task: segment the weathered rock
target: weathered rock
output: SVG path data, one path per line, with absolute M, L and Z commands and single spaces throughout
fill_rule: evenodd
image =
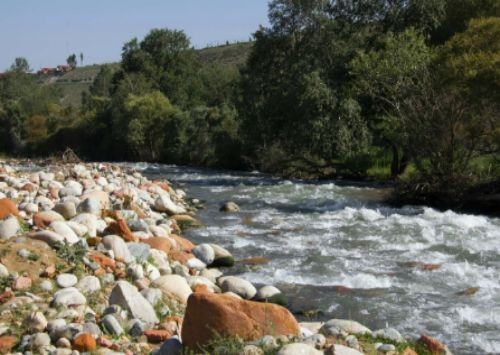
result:
M 171 338 L 162 343 L 162 344 L 159 350 L 154 354 L 157 355 L 181 355 L 182 353 L 182 349 L 183 349 L 182 345 L 177 336 L 176 338 L 175 336 Z
M 104 237 L 102 241 L 103 245 L 109 250 L 113 250 L 115 260 L 121 260 L 127 263 L 134 261 L 134 257 L 131 255 L 126 243 L 121 237 L 114 235 L 109 235 Z
M 194 293 L 189 298 L 182 328 L 182 338 L 185 346 L 195 350 L 213 340 L 214 334 L 231 337 L 239 337 L 244 340 L 254 340 L 266 335 L 298 335 L 299 327 L 295 319 L 287 309 L 276 305 L 240 300 L 227 295 Z
M 98 278 L 94 276 L 85 276 L 77 283 L 76 288 L 85 294 L 93 293 L 99 291 L 101 288 L 100 282 Z
M 4 219 L 9 216 L 19 216 L 19 211 L 15 203 L 11 200 L 7 198 L 4 198 L 0 199 L 0 219 Z
M 66 224 L 66 222 L 59 221 L 55 221 L 51 223 L 49 227 L 56 233 L 64 238 L 67 244 L 72 245 L 76 243 L 80 240 L 76 234 L 71 227 Z
M 213 263 L 215 259 L 215 253 L 212 247 L 208 244 L 200 244 L 193 249 L 192 252 L 197 258 L 207 265 L 209 265 Z
M 324 335 L 320 334 L 314 334 L 303 339 L 303 343 L 310 345 L 317 349 L 321 349 L 325 346 L 326 342 L 326 339 Z
M 135 258 L 138 262 L 140 261 L 142 262 L 147 261 L 150 255 L 150 249 L 151 249 L 150 245 L 149 245 L 145 243 L 127 243 L 127 246 L 130 252 Z
M 149 343 L 160 343 L 172 337 L 172 333 L 167 330 L 147 330 L 143 332 L 145 333 L 144 334 L 147 338 Z
M 43 228 L 47 228 L 52 222 L 57 221 L 64 221 L 64 217 L 58 213 L 54 211 L 44 211 L 36 213 L 33 217 L 33 221 L 36 226 L 43 229 Z
M 213 263 L 209 266 L 220 267 L 230 267 L 234 265 L 234 258 L 231 253 L 222 247 L 215 244 L 209 244 L 212 248 L 214 251 L 215 255 Z
M 0 277 L 7 277 L 9 276 L 9 272 L 6 266 L 5 268 L 5 265 L 1 264 L 0 264 Z
M 192 291 L 187 282 L 185 278 L 177 275 L 166 275 L 158 278 L 153 281 L 152 284 L 154 287 L 158 288 L 165 294 L 174 296 L 175 298 L 183 303 L 187 302 L 189 296 L 191 295 Z
M 137 288 L 126 281 L 119 281 L 113 289 L 109 298 L 109 304 L 118 304 L 123 308 L 128 310 L 132 316 L 141 320 L 147 323 L 154 324 L 159 322 L 159 321 L 153 308 L 149 302 L 144 298 L 142 294 L 138 292 Z
M 8 239 L 14 236 L 20 232 L 21 228 L 20 224 L 17 218 L 15 217 L 9 217 L 5 219 L 0 221 L 0 239 Z
M 151 248 L 162 251 L 166 254 L 168 254 L 172 249 L 172 244 L 169 239 L 165 238 L 157 237 L 152 237 L 154 238 L 150 238 L 143 240 L 143 244 L 144 243 L 150 246 Z
M 61 288 L 66 288 L 74 286 L 77 284 L 78 280 L 76 276 L 72 274 L 64 273 L 65 274 L 61 274 L 56 277 L 56 281 L 57 285 Z
M 81 352 L 94 352 L 97 346 L 96 342 L 93 336 L 89 333 L 83 332 L 85 333 L 81 333 L 74 338 L 73 343 L 73 349 L 77 350 Z
M 97 234 L 97 218 L 95 215 L 86 213 L 81 213 L 83 214 L 79 214 L 71 219 L 71 221 L 78 223 L 87 227 L 87 233 L 88 233 L 90 237 L 95 237 Z
M 312 346 L 308 344 L 300 343 L 291 343 L 293 344 L 288 344 L 281 348 L 280 351 L 276 354 L 281 355 L 321 355 L 324 353 L 322 352 L 317 350 Z
M 16 338 L 13 336 L 1 336 L 0 339 L 0 352 L 3 353 L 10 353 L 16 343 Z
M 62 215 L 65 219 L 70 219 L 76 216 L 77 213 L 76 208 L 74 203 L 70 202 L 63 202 L 55 205 L 54 210 L 55 211 Z
M 371 330 L 359 323 L 355 321 L 349 320 L 336 319 L 332 319 L 325 323 L 321 329 L 321 333 L 328 335 L 336 335 L 340 334 L 337 331 L 339 330 L 348 334 L 363 335 L 367 334 L 370 335 L 372 334 Z
M 338 344 L 336 344 L 332 347 L 334 347 L 334 351 L 333 354 L 338 355 L 364 355 L 363 353 L 355 349 L 350 348 L 346 346 Z
M 29 315 L 24 321 L 25 326 L 27 326 L 30 331 L 37 332 L 41 332 L 45 330 L 47 326 L 47 320 L 43 313 L 38 311 L 39 312 L 34 312 Z
M 31 349 L 40 351 L 44 348 L 50 346 L 51 342 L 50 336 L 46 333 L 37 333 L 32 336 L 31 343 Z
M 232 213 L 241 211 L 240 210 L 240 207 L 235 203 L 231 201 L 225 203 L 220 207 L 220 211 L 223 212 L 228 212 Z
M 281 292 L 280 290 L 273 286 L 263 286 L 263 287 L 259 289 L 256 295 L 256 299 L 259 300 L 263 301 L 271 298 L 276 295 L 280 294 Z
M 160 212 L 165 212 L 170 215 L 180 214 L 184 214 L 187 212 L 185 208 L 174 203 L 171 199 L 168 194 L 162 194 L 157 197 L 157 198 L 154 205 L 155 209 Z
M 124 332 L 123 329 L 118 321 L 112 314 L 108 314 L 102 318 L 102 323 L 105 329 L 111 334 L 116 335 L 120 335 Z
M 393 352 L 397 349 L 396 348 L 393 344 L 375 344 L 375 347 L 378 352 L 382 352 L 385 353 L 389 352 Z
M 381 329 L 374 332 L 373 333 L 373 337 L 391 340 L 395 342 L 400 343 L 405 341 L 404 337 L 395 329 L 393 328 L 384 328 L 386 329 Z
M 53 302 L 56 307 L 60 305 L 65 306 L 77 306 L 82 305 L 86 303 L 86 299 L 77 289 L 73 287 L 68 287 L 70 288 L 65 288 L 58 291 L 54 294 Z
M 15 290 L 29 290 L 32 286 L 32 282 L 31 278 L 22 276 L 18 277 L 12 282 L 12 289 Z
M 54 232 L 48 230 L 44 230 L 42 231 L 29 233 L 27 236 L 32 239 L 39 240 L 44 242 L 51 246 L 55 246 L 60 243 L 64 244 L 65 242 L 65 238 Z
M 223 278 L 223 280 L 220 285 L 223 292 L 232 292 L 246 299 L 252 299 L 256 295 L 257 291 L 253 285 L 249 282 L 241 278 L 233 276 L 228 276 Z

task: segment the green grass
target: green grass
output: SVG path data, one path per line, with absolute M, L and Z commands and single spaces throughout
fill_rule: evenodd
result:
M 241 43 L 237 43 L 211 47 L 204 48 L 197 51 L 198 58 L 203 62 L 209 64 L 220 64 L 225 65 L 236 68 L 241 66 L 245 63 L 248 56 L 253 45 L 253 42 L 245 42 Z

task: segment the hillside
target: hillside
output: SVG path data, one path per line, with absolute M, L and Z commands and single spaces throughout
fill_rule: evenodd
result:
M 78 107 L 81 103 L 81 94 L 90 87 L 103 65 L 119 66 L 119 63 L 110 63 L 106 64 L 96 64 L 77 68 L 59 77 L 48 77 L 40 81 L 45 84 L 58 86 L 61 90 L 63 97 L 61 101 L 64 106 L 69 106 Z M 211 64 L 216 64 L 216 63 L 233 67 L 239 67 L 244 64 L 252 46 L 252 42 L 245 42 L 204 48 L 196 51 L 199 59 L 204 63 Z

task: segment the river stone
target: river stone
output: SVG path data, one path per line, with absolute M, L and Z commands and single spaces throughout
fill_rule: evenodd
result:
M 321 355 L 324 353 L 322 352 L 317 350 L 313 347 L 310 345 L 302 343 L 294 343 L 292 344 L 288 344 L 281 348 L 279 352 L 276 354 L 281 355 Z
M 359 351 L 340 344 L 335 344 L 334 347 L 334 354 L 337 355 L 364 355 L 363 353 Z
M 86 322 L 83 326 L 83 327 L 82 331 L 85 332 L 89 333 L 96 337 L 101 335 L 102 334 L 101 330 L 98 325 L 92 322 Z
M 123 308 L 129 310 L 133 317 L 137 318 L 147 323 L 154 324 L 159 322 L 159 321 L 153 308 L 149 302 L 138 292 L 137 288 L 126 281 L 119 281 L 113 289 L 109 298 L 109 304 L 115 304 L 119 305 Z
M 151 248 L 148 244 L 142 243 L 127 243 L 127 248 L 128 246 L 129 251 L 135 258 L 138 262 L 143 261 L 147 261 L 150 255 L 150 252 Z
M 39 285 L 42 290 L 49 292 L 53 290 L 53 286 L 52 282 L 48 280 L 45 280 L 41 282 L 40 285 Z
M 64 273 L 57 276 L 56 281 L 57 285 L 61 288 L 66 288 L 74 286 L 77 284 L 78 280 L 76 276 L 72 274 L 66 273 Z
M 395 342 L 400 343 L 405 341 L 404 337 L 397 330 L 393 328 L 384 328 L 386 329 L 381 329 L 376 331 L 373 333 L 373 337 L 378 338 L 380 338 L 394 341 Z
M 14 236 L 20 232 L 21 231 L 21 227 L 19 222 L 17 218 L 13 217 L 9 217 L 0 222 L 0 239 L 8 239 Z
M 161 194 L 156 198 L 154 206 L 157 211 L 161 212 L 165 212 L 170 215 L 180 214 L 184 214 L 187 212 L 184 207 L 178 205 L 173 202 L 167 194 Z
M 397 349 L 396 348 L 393 344 L 386 344 L 378 343 L 374 345 L 377 351 L 385 353 L 389 352 L 393 352 Z
M 134 261 L 134 258 L 130 252 L 125 241 L 121 237 L 114 235 L 108 235 L 102 239 L 102 243 L 108 250 L 112 250 L 114 254 L 114 258 L 117 259 L 122 260 L 126 263 L 130 263 L 130 262 Z
M 321 349 L 325 346 L 326 342 L 326 339 L 324 335 L 320 334 L 314 334 L 310 336 L 303 339 L 303 343 L 310 345 L 317 349 Z
M 49 227 L 55 232 L 61 236 L 65 239 L 67 244 L 72 245 L 76 243 L 80 240 L 76 234 L 71 227 L 68 226 L 65 222 L 61 221 L 55 221 L 51 223 Z
M 7 277 L 9 276 L 9 272 L 6 266 L 2 264 L 0 264 L 0 277 Z
M 92 293 L 99 291 L 101 288 L 100 282 L 98 278 L 94 276 L 85 276 L 80 280 L 76 286 L 76 288 L 80 290 L 81 292 L 85 294 Z
M 262 286 L 258 291 L 256 297 L 257 300 L 263 301 L 281 293 L 281 291 L 275 287 L 273 286 Z
M 214 250 L 214 254 L 215 254 L 213 263 L 209 266 L 218 267 L 230 267 L 234 265 L 234 258 L 229 251 L 228 251 L 224 248 L 215 244 L 209 244 L 212 248 Z
M 223 212 L 228 212 L 232 213 L 241 211 L 240 210 L 240 207 L 235 203 L 231 201 L 225 203 L 220 207 L 220 211 Z
M 252 299 L 256 295 L 257 291 L 253 285 L 249 282 L 241 278 L 234 276 L 226 276 L 220 285 L 223 292 L 232 292 L 246 299 Z
M 208 265 L 212 264 L 214 261 L 215 257 L 215 253 L 212 247 L 208 244 L 200 244 L 193 249 L 192 252 L 196 257 L 204 263 Z
M 49 334 L 45 333 L 37 333 L 32 336 L 31 343 L 31 347 L 33 350 L 37 350 L 39 351 L 46 347 L 50 346 L 51 342 L 51 340 Z
M 162 343 L 161 347 L 159 349 L 154 355 L 181 355 L 183 349 L 182 344 L 177 336 L 174 336 Z
M 118 321 L 112 314 L 108 314 L 102 318 L 102 323 L 104 327 L 110 334 L 115 335 L 120 335 L 124 332 L 123 329 Z
M 89 197 L 90 198 L 85 198 L 77 207 L 77 212 L 80 213 L 87 213 L 99 216 L 101 215 L 102 207 L 101 203 L 98 199 Z
M 63 305 L 64 306 L 77 306 L 86 304 L 86 299 L 84 295 L 79 292 L 76 288 L 72 287 L 68 287 L 57 291 L 54 295 L 53 302 L 55 306 Z
M 59 244 L 60 243 L 65 243 L 65 238 L 54 232 L 48 230 L 44 230 L 42 231 L 29 233 L 27 236 L 32 239 L 43 241 L 53 247 Z
M 87 233 L 88 233 L 90 237 L 96 237 L 97 233 L 97 218 L 95 215 L 86 213 L 81 213 L 83 214 L 79 214 L 71 219 L 71 221 L 81 224 L 87 227 Z
M 76 210 L 75 204 L 71 202 L 64 202 L 56 204 L 53 210 L 57 212 L 62 215 L 65 219 L 70 219 L 76 216 L 77 213 Z
M 356 321 L 339 319 L 331 319 L 323 325 L 320 331 L 326 335 L 339 335 L 334 331 L 339 330 L 348 334 L 363 335 L 367 334 L 370 335 L 372 334 L 371 330 Z
M 151 282 L 153 286 L 160 289 L 164 294 L 169 295 L 173 295 L 175 298 L 183 303 L 186 303 L 188 298 L 192 292 L 192 291 L 187 282 L 186 279 L 178 275 L 166 275 L 158 278 Z
M 39 332 L 41 332 L 45 330 L 47 326 L 47 320 L 43 313 L 39 311 L 31 313 L 24 322 L 28 327 L 29 327 L 30 331 Z
M 127 275 L 129 275 L 134 281 L 140 279 L 142 279 L 144 276 L 144 270 L 142 266 L 142 265 L 133 263 L 135 264 L 130 264 L 127 269 Z
M 128 220 L 127 223 L 128 226 L 132 232 L 144 232 L 149 233 L 149 229 L 148 225 L 144 220 L 140 219 L 141 220 Z
M 148 328 L 147 324 L 142 321 L 139 319 L 132 319 L 127 323 L 128 333 L 132 336 L 137 337 L 142 335 Z
M 190 258 L 186 263 L 187 268 L 190 269 L 202 270 L 206 268 L 207 266 L 207 265 L 197 258 Z

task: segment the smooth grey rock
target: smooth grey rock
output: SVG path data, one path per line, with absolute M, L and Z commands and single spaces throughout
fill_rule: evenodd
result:
M 26 259 L 31 255 L 31 252 L 29 250 L 25 249 L 20 249 L 17 254 L 21 257 L 21 258 Z
M 87 213 L 81 213 L 83 214 L 79 214 L 71 219 L 71 221 L 85 226 L 90 237 L 96 237 L 97 233 L 97 218 L 95 215 Z
M 346 344 L 348 347 L 359 350 L 359 342 L 356 336 L 352 335 L 350 335 L 345 338 Z
M 103 326 L 110 334 L 115 335 L 120 335 L 123 333 L 123 329 L 117 319 L 112 314 L 108 314 L 102 318 L 102 322 Z
M 57 285 L 61 288 L 66 288 L 75 286 L 77 284 L 78 280 L 76 276 L 72 274 L 64 273 L 65 274 L 61 274 L 56 277 L 56 281 Z
M 96 292 L 100 290 L 101 286 L 100 282 L 98 278 L 94 276 L 85 276 L 77 283 L 76 288 L 80 290 L 82 293 L 86 294 Z
M 28 237 L 35 240 L 39 240 L 44 242 L 53 247 L 59 244 L 60 243 L 64 244 L 65 242 L 65 238 L 54 232 L 47 230 L 43 230 L 43 231 L 28 233 Z
M 141 320 L 147 323 L 154 324 L 160 322 L 151 304 L 138 292 L 137 288 L 126 281 L 119 281 L 115 286 L 112 291 L 109 298 L 109 304 L 116 304 L 128 310 L 132 316 Z
M 144 270 L 141 264 L 130 264 L 127 269 L 127 275 L 129 275 L 134 281 L 140 279 L 144 278 Z
M 20 223 L 16 217 L 8 217 L 0 222 L 0 239 L 7 239 L 11 238 L 19 233 L 20 233 L 21 229 Z
M 68 287 L 58 291 L 54 294 L 53 303 L 56 306 L 62 305 L 63 306 L 77 306 L 82 305 L 86 303 L 86 299 L 84 295 L 79 292 L 76 288 L 72 287 Z
M 302 343 L 291 343 L 293 344 L 288 344 L 281 348 L 279 352 L 276 354 L 281 355 L 323 355 L 323 352 L 317 350 L 313 347 L 310 345 Z
M 176 298 L 183 303 L 186 303 L 188 298 L 192 291 L 187 282 L 186 279 L 178 275 L 166 275 L 158 278 L 152 281 L 152 286 L 160 289 L 164 294 L 168 295 L 172 295 Z
M 338 344 L 335 344 L 334 347 L 334 354 L 337 355 L 363 355 L 365 354 L 357 350 Z
M 193 249 L 192 252 L 196 257 L 204 263 L 208 265 L 212 264 L 215 258 L 215 253 L 212 247 L 208 244 L 200 244 Z
M 131 253 L 130 253 L 126 243 L 121 237 L 114 235 L 109 235 L 104 237 L 102 241 L 103 245 L 109 250 L 112 250 L 114 254 L 114 258 L 123 260 L 125 263 L 129 263 L 135 260 Z
M 127 246 L 131 255 L 135 257 L 137 261 L 142 262 L 147 261 L 151 254 L 150 253 L 151 248 L 148 244 L 142 243 L 127 243 Z
M 128 220 L 127 223 L 128 226 L 132 232 L 144 232 L 149 233 L 149 229 L 148 225 L 144 220 L 140 219 L 138 220 Z
M 207 265 L 197 258 L 192 258 L 187 261 L 186 266 L 190 269 L 202 270 L 206 268 Z
M 240 296 L 245 299 L 252 299 L 256 295 L 257 291 L 253 285 L 249 282 L 241 278 L 234 276 L 226 276 L 220 285 L 223 292 L 232 292 Z

